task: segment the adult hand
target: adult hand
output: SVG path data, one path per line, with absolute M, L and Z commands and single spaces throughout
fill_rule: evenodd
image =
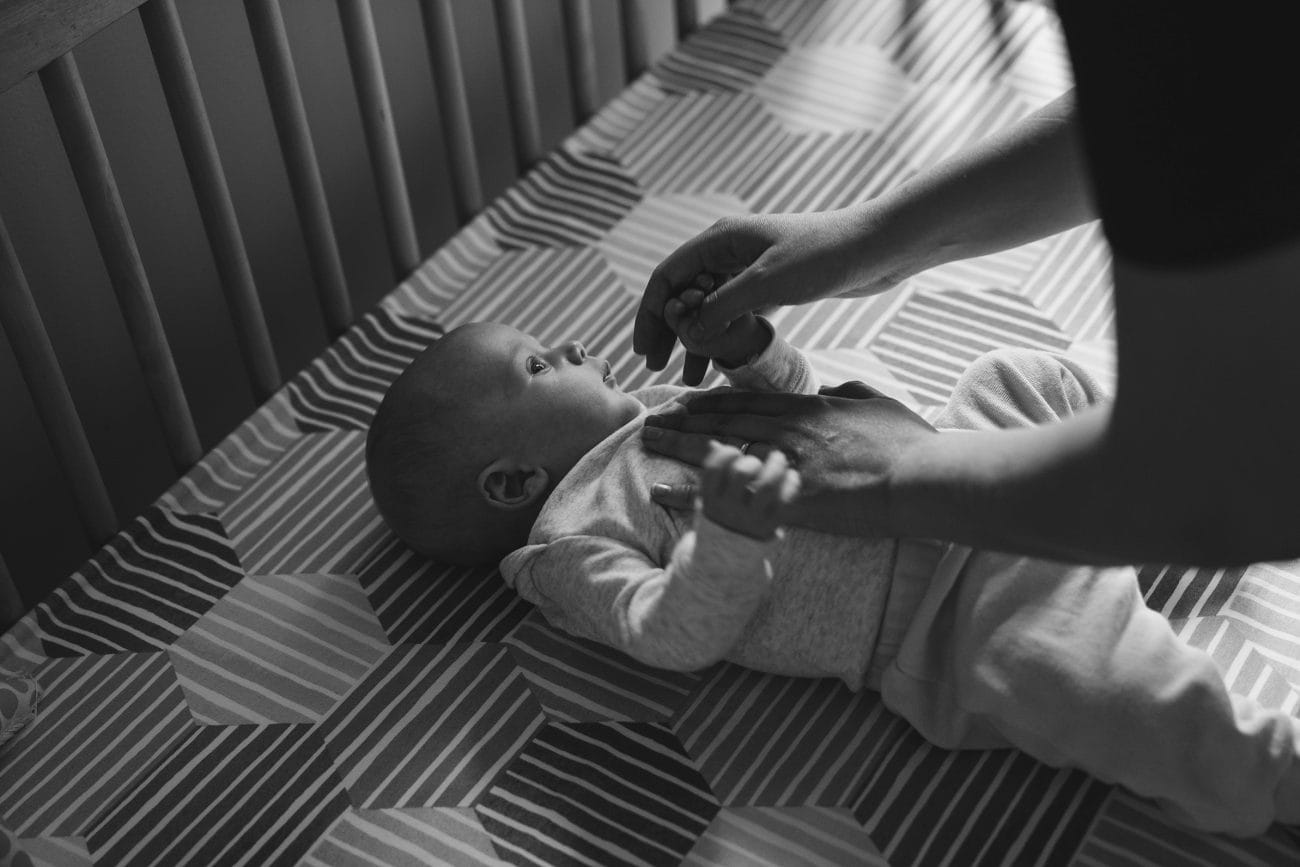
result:
M 883 259 L 866 266 L 863 251 L 865 237 L 872 230 L 867 211 L 860 207 L 817 213 L 748 216 L 724 218 L 674 251 L 651 274 L 634 322 L 633 350 L 645 356 L 648 369 L 663 370 L 677 338 L 665 317 L 667 303 L 692 287 L 698 274 L 736 275 L 707 295 L 685 325 L 699 341 L 712 338 L 745 313 L 767 307 L 802 303 L 823 298 L 872 294 L 891 287 L 902 277 L 883 265 Z
M 709 455 L 712 439 L 743 446 L 745 452 L 763 460 L 771 450 L 780 449 L 800 476 L 801 490 L 784 517 L 786 524 L 842 535 L 869 536 L 894 535 L 889 498 L 892 471 L 906 452 L 923 439 L 936 434 L 932 426 L 901 403 L 855 381 L 814 395 L 726 392 L 700 395 L 688 404 L 686 413 L 650 417 L 642 433 L 643 445 L 649 450 L 699 467 Z M 670 508 L 692 508 L 696 493 L 693 485 L 654 485 L 651 498 Z

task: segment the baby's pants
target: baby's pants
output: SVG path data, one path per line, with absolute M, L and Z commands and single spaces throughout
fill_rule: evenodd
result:
M 1180 641 L 1162 616 L 1144 607 L 1134 569 L 1080 566 L 918 540 L 902 542 L 871 679 L 888 705 L 934 743 L 949 748 L 1016 747 L 1052 766 L 1078 768 L 1157 800 L 1177 819 L 1204 830 L 1246 835 L 1263 832 L 1272 821 L 1300 823 L 1300 721 L 1229 692 L 1209 655 Z M 1041 353 L 1002 352 L 979 362 L 961 382 L 939 426 L 982 427 L 1034 424 L 1069 414 L 1100 398 L 1092 378 L 1069 362 Z

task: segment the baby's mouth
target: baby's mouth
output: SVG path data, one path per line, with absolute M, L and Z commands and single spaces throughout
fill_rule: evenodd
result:
M 612 387 L 618 385 L 612 373 L 612 365 L 607 361 L 604 362 L 605 368 L 602 379 L 604 383 Z

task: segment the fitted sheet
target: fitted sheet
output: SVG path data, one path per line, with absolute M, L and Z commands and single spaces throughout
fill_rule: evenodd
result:
M 629 350 L 632 315 L 650 269 L 671 249 L 724 214 L 822 209 L 862 200 L 1041 105 L 1070 86 L 1069 69 L 1053 13 L 1037 3 L 879 2 L 740 2 L 675 49 L 479 216 L 0 640 L 0 668 L 32 675 L 44 692 L 39 716 L 0 749 L 0 821 L 35 858 L 53 864 L 889 864 L 1296 864 L 1300 846 L 1284 829 L 1241 842 L 1176 829 L 1148 803 L 1076 772 L 1049 769 L 1014 751 L 953 753 L 929 746 L 869 693 L 854 694 L 837 682 L 774 677 L 723 664 L 693 675 L 658 671 L 552 629 L 489 570 L 447 568 L 416 557 L 386 532 L 366 492 L 362 455 L 365 428 L 387 384 L 415 354 L 455 325 L 482 318 L 508 322 L 550 341 L 574 336 L 611 362 L 626 389 L 673 379 L 681 360 L 652 375 Z M 963 369 L 984 350 L 1017 345 L 1066 353 L 1111 379 L 1113 354 L 1108 252 L 1094 224 L 1005 253 L 938 268 L 881 297 L 777 311 L 772 320 L 830 382 L 861 378 L 933 417 Z M 1148 604 L 1168 616 L 1185 639 L 1213 654 L 1233 690 L 1294 712 L 1300 705 L 1300 566 L 1276 564 L 1221 570 L 1150 566 L 1139 571 Z

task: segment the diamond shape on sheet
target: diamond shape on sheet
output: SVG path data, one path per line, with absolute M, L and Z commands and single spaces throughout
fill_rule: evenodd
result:
M 650 864 L 677 867 L 720 809 L 716 800 L 670 731 L 652 723 L 557 723 L 546 725 L 514 759 L 478 804 L 477 813 L 501 855 L 511 861 L 534 863 Z
M 97 816 L 123 798 L 149 769 L 169 754 L 193 728 L 175 675 L 164 653 L 124 653 L 49 660 L 32 671 L 45 694 L 37 721 L 21 731 L 0 750 L 0 811 L 11 830 L 20 836 L 63 837 L 84 835 Z
M 327 716 L 319 727 L 356 808 L 471 806 L 491 784 L 501 769 L 525 745 L 544 720 L 541 709 L 504 644 L 463 644 L 455 645 L 402 645 L 393 649 Z
M 498 859 L 491 841 L 471 808 L 410 808 L 409 809 L 347 810 L 300 863 L 298 867 L 335 867 L 340 864 L 367 863 L 378 865 L 415 865 L 436 864 L 452 867 L 505 867 L 506 863 Z
M 155 506 L 142 513 L 37 607 L 35 614 L 45 652 L 52 656 L 163 649 L 178 637 L 245 575 L 220 521 L 215 516 L 177 513 Z
M 390 536 L 371 500 L 365 477 L 363 431 L 336 431 L 329 433 L 304 435 L 219 515 L 242 562 L 249 573 L 345 573 L 353 571 Z
M 681 867 L 724 867 L 741 864 L 751 867 L 785 867 L 789 865 L 858 865 L 862 867 L 890 867 L 862 827 L 846 808 L 798 807 L 736 807 L 724 806 L 684 861 Z
M 535 611 L 505 639 L 531 688 L 551 720 L 566 722 L 591 721 L 666 721 L 685 705 L 700 678 L 695 674 L 667 671 L 650 667 L 606 646 L 574 637 L 552 627 Z
M 169 654 L 196 721 L 209 724 L 317 722 L 387 651 L 389 644 L 354 575 L 283 575 L 247 577 L 169 648 Z

